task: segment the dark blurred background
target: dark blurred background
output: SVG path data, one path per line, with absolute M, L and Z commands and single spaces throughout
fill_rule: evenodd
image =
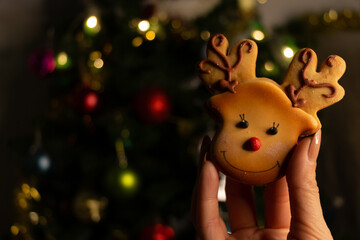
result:
M 335 239 L 360 239 L 360 106 L 359 84 L 360 62 L 360 2 L 356 0 L 331 1 L 231 0 L 159 0 L 124 1 L 118 0 L 95 1 L 2 0 L 0 4 L 0 131 L 0 170 L 0 239 L 124 239 L 195 239 L 195 234 L 189 219 L 189 210 L 192 188 L 195 180 L 198 148 L 204 134 L 213 134 L 214 123 L 203 111 L 202 104 L 210 95 L 195 75 L 195 64 L 204 57 L 204 50 L 210 35 L 223 32 L 232 42 L 242 38 L 251 38 L 257 41 L 259 48 L 257 75 L 281 81 L 291 57 L 283 56 L 283 49 L 288 48 L 294 51 L 304 47 L 311 47 L 317 52 L 320 61 L 330 54 L 340 55 L 347 61 L 347 71 L 340 81 L 346 92 L 344 100 L 319 113 L 323 126 L 323 142 L 318 162 L 318 178 L 324 214 Z M 226 219 L 226 208 L 222 213 Z

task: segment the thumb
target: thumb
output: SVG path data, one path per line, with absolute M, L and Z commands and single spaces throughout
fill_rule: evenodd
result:
M 315 239 L 333 239 L 324 219 L 320 200 L 319 191 L 316 179 L 316 163 L 320 147 L 321 139 L 321 129 L 312 137 L 302 139 L 296 147 L 288 166 L 286 176 L 288 183 L 290 199 L 291 213 L 292 216 L 289 237 L 296 239 L 311 239 L 315 237 Z

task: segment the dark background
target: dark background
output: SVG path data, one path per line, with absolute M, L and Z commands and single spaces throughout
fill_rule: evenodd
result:
M 0 151 L 0 233 L 8 232 L 14 217 L 12 210 L 13 203 L 15 178 L 17 169 L 11 160 L 7 140 L 31 129 L 33 119 L 46 111 L 47 89 L 43 79 L 36 78 L 29 74 L 27 67 L 28 56 L 32 49 L 43 42 L 43 36 L 46 35 L 47 17 L 51 14 L 64 14 L 64 18 L 72 13 L 66 7 L 71 5 L 76 10 L 76 1 L 62 1 L 49 8 L 47 1 L 43 0 L 15 0 L 9 1 L 1 0 L 0 6 Z M 360 32 L 355 30 L 343 30 L 326 32 L 318 37 L 319 44 L 316 50 L 320 60 L 331 54 L 338 54 L 347 61 L 347 70 L 340 82 L 346 91 L 345 99 L 320 114 L 323 125 L 323 139 L 318 168 L 318 178 L 322 200 L 327 203 L 324 207 L 330 228 L 340 236 L 345 236 L 350 229 L 357 233 L 356 237 L 360 237 L 360 139 L 360 51 Z M 258 8 L 265 27 L 270 28 L 287 22 L 290 18 L 311 12 L 325 11 L 331 8 L 340 9 L 349 8 L 360 12 L 360 3 L 355 0 L 339 1 L 335 0 L 327 1 L 290 1 L 272 0 Z

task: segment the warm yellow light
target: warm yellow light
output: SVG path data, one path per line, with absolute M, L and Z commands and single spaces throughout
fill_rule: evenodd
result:
M 57 59 L 57 64 L 63 66 L 67 64 L 68 60 L 68 55 L 64 52 L 60 52 L 58 55 L 56 61 Z
M 150 24 L 148 20 L 143 20 L 139 22 L 138 25 L 139 30 L 144 32 L 148 30 L 149 30 L 150 26 Z
M 97 59 L 101 58 L 102 56 L 101 52 L 99 51 L 95 51 L 91 52 L 89 56 L 90 60 L 95 61 Z
M 25 184 L 22 184 L 21 188 L 24 194 L 29 194 L 30 192 L 30 186 L 28 184 L 24 183 Z
M 202 31 L 200 34 L 201 39 L 205 41 L 209 39 L 211 35 L 210 32 L 205 30 L 206 31 Z
M 282 51 L 283 55 L 287 58 L 292 58 L 294 55 L 294 51 L 289 47 L 284 47 Z
M 13 224 L 10 228 L 11 233 L 15 236 L 16 236 L 19 234 L 19 230 L 20 231 L 18 226 L 14 225 Z
M 151 31 L 146 32 L 145 36 L 147 40 L 151 41 L 154 40 L 156 35 L 155 32 L 150 30 Z
M 34 200 L 39 201 L 41 200 L 41 197 L 37 189 L 35 188 L 31 188 L 30 191 L 31 196 Z
M 97 17 L 95 16 L 91 16 L 87 19 L 86 24 L 86 26 L 90 28 L 95 28 L 97 26 L 98 22 Z
M 99 58 L 95 60 L 93 64 L 95 68 L 99 69 L 103 67 L 104 63 L 102 59 L 100 58 Z
M 269 61 L 266 61 L 264 65 L 265 70 L 269 72 L 273 71 L 275 67 L 273 62 Z
M 132 45 L 135 47 L 139 47 L 143 42 L 143 39 L 142 38 L 138 36 L 139 37 L 135 37 L 132 41 Z
M 127 172 L 129 173 L 123 173 L 125 174 L 121 175 L 120 180 L 121 184 L 126 188 L 133 188 L 136 184 L 136 178 L 133 173 Z
M 39 222 L 39 217 L 38 213 L 34 212 L 29 212 L 29 218 L 32 224 L 37 225 Z
M 252 33 L 252 37 L 256 40 L 258 41 L 262 41 L 265 37 L 264 33 L 262 31 L 258 30 L 254 30 Z
M 23 209 L 27 208 L 28 205 L 26 199 L 22 198 L 18 200 L 18 203 L 21 209 L 22 207 Z
M 338 16 L 337 10 L 336 12 L 334 9 L 329 10 L 329 13 L 328 13 L 330 20 L 334 21 L 337 20 Z

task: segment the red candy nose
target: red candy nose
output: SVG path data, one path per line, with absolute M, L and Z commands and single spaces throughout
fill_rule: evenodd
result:
M 260 139 L 256 138 L 257 137 L 253 137 L 249 139 L 248 142 L 248 146 L 249 150 L 254 151 L 255 151 L 259 150 L 261 146 L 261 142 Z

